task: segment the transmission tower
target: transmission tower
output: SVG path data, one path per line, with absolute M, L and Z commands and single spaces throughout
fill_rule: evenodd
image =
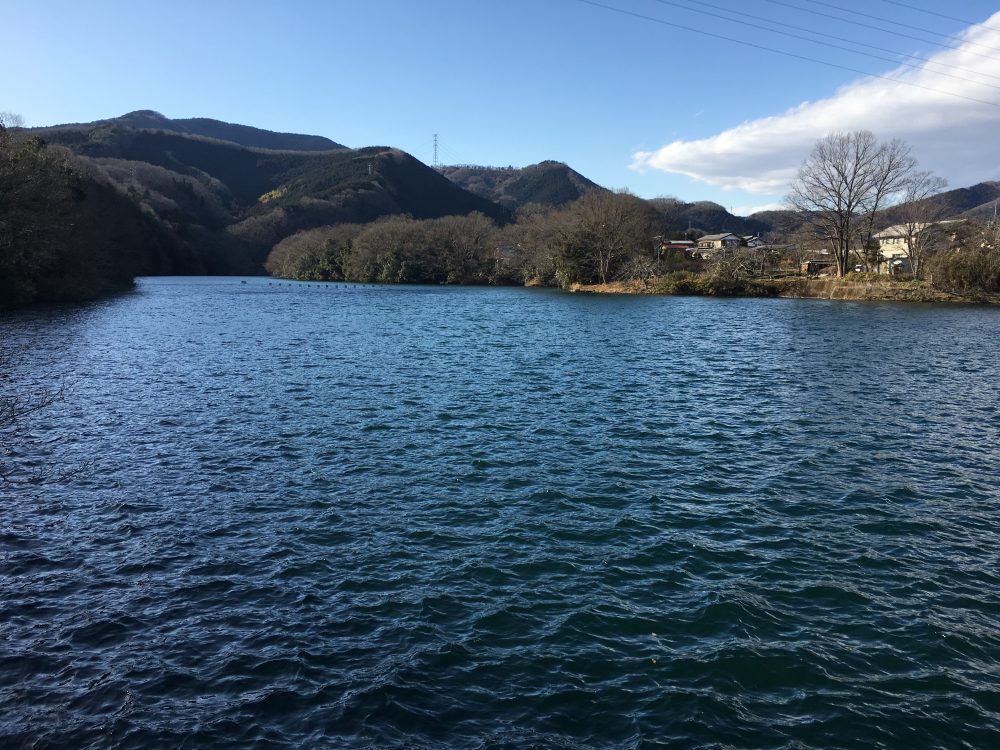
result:
M 440 164 L 438 154 L 438 135 L 436 132 L 433 137 L 433 168 L 437 170 L 440 168 Z

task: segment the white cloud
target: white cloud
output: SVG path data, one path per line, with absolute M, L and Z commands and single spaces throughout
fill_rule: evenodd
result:
M 910 144 L 923 169 L 931 169 L 957 187 L 1000 178 L 1000 68 L 1000 57 L 983 56 L 982 46 L 1000 48 L 1000 31 L 976 25 L 964 33 L 961 47 L 932 56 L 919 70 L 901 69 L 888 74 L 893 80 L 869 78 L 848 85 L 829 98 L 801 104 L 779 115 L 750 121 L 702 140 L 674 141 L 654 151 L 635 153 L 631 167 L 637 171 L 654 169 L 679 174 L 725 189 L 763 195 L 783 194 L 816 141 L 831 132 L 869 129 L 882 139 L 899 137 Z M 943 69 L 931 63 L 956 66 L 973 73 Z M 946 70 L 963 81 L 934 74 L 934 70 Z M 997 27 L 1000 21 L 998 12 L 985 24 Z
M 737 206 L 731 209 L 731 213 L 737 216 L 741 216 L 745 217 L 761 211 L 778 210 L 788 208 L 783 202 L 769 202 L 761 204 Z

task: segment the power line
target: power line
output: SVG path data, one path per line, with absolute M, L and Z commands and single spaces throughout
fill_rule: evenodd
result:
M 702 14 L 719 19 L 740 23 L 746 26 L 759 29 L 799 40 L 869 57 L 896 65 L 900 65 L 919 70 L 927 70 L 931 73 L 978 85 L 987 86 L 1000 90 L 1000 86 L 983 82 L 971 81 L 965 77 L 944 72 L 928 70 L 926 64 L 922 65 L 900 61 L 896 59 L 886 57 L 821 40 L 814 40 L 806 39 L 799 35 L 762 25 L 736 19 L 708 11 L 690 7 L 671 0 L 654 0 L 658 3 Z M 809 34 L 818 35 L 818 33 L 810 30 L 806 30 Z M 706 3 L 700 3 L 710 7 L 719 7 Z M 757 18 L 748 14 L 738 13 L 740 15 Z M 760 19 L 770 23 L 774 23 L 766 19 Z
M 777 26 L 787 28 L 817 36 L 821 36 L 861 47 L 862 43 L 846 38 L 823 32 L 819 32 L 812 29 L 730 9 L 700 0 L 688 0 L 700 5 L 724 11 L 732 15 L 753 19 Z M 945 68 L 992 79 L 1000 81 L 1000 76 L 990 74 L 955 65 L 929 60 L 921 56 L 902 52 L 866 43 L 862 46 L 889 54 L 921 61 L 922 64 Z M 826 44 L 826 42 L 816 42 L 816 40 L 803 40 L 808 42 Z M 655 0 L 659 2 L 667 4 L 667 0 Z M 863 51 L 857 51 L 858 54 L 869 54 Z M 890 62 L 897 63 L 896 59 Z M 692 8 L 688 10 L 696 10 Z
M 949 34 L 944 34 L 938 31 L 908 24 L 894 19 L 873 15 L 820 0 L 800 0 L 808 3 L 875 20 L 889 23 L 894 25 L 953 40 L 969 45 L 975 46 L 996 52 L 1000 52 L 1000 48 L 998 48 L 967 41 L 959 37 Z
M 943 14 L 896 0 L 882 0 L 882 2 L 910 9 L 919 12 L 957 22 L 970 26 L 980 26 L 984 28 L 996 31 L 1000 29 L 987 25 L 966 20 Z
M 948 44 L 906 34 L 902 32 L 857 21 L 799 6 L 780 0 L 766 0 L 766 2 L 831 19 L 852 24 L 884 33 L 914 40 L 944 48 L 963 51 L 963 47 Z M 995 61 L 999 58 L 968 50 L 964 50 L 973 55 Z
M 839 69 L 873 78 L 966 100 L 972 102 L 1000 108 L 1000 103 L 984 100 L 883 75 L 872 73 L 855 68 L 746 41 L 671 22 L 590 0 L 575 0 L 578 2 L 647 21 L 718 39 L 736 44 Z

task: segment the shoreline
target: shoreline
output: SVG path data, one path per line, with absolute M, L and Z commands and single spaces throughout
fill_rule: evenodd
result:
M 696 294 L 687 296 L 716 296 L 887 302 L 903 302 L 1000 305 L 1000 295 L 988 295 L 967 296 L 936 289 L 926 282 L 902 281 L 857 281 L 832 277 L 813 279 L 801 277 L 791 277 L 771 280 L 753 280 L 756 290 L 745 293 L 723 294 Z M 686 296 L 662 287 L 655 280 L 651 282 L 634 281 L 628 282 L 611 282 L 603 284 L 573 284 L 566 290 L 571 293 L 596 294 L 617 294 L 663 296 Z

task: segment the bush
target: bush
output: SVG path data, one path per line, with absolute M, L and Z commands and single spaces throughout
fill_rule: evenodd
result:
M 673 295 L 700 295 L 704 293 L 701 286 L 701 275 L 690 271 L 676 271 L 661 276 L 654 281 L 653 288 L 654 293 Z
M 980 248 L 965 248 L 937 255 L 929 263 L 932 286 L 952 293 L 976 295 L 1000 293 L 1000 249 L 982 247 Z
M 780 290 L 776 285 L 745 278 L 735 278 L 724 274 L 708 273 L 696 273 L 688 271 L 676 271 L 662 276 L 655 280 L 652 288 L 655 293 L 673 295 L 690 295 L 732 297 L 750 296 L 755 297 L 776 296 Z
M 885 281 L 891 277 L 873 272 L 863 272 L 849 271 L 843 278 L 844 281 L 852 283 L 880 283 Z

